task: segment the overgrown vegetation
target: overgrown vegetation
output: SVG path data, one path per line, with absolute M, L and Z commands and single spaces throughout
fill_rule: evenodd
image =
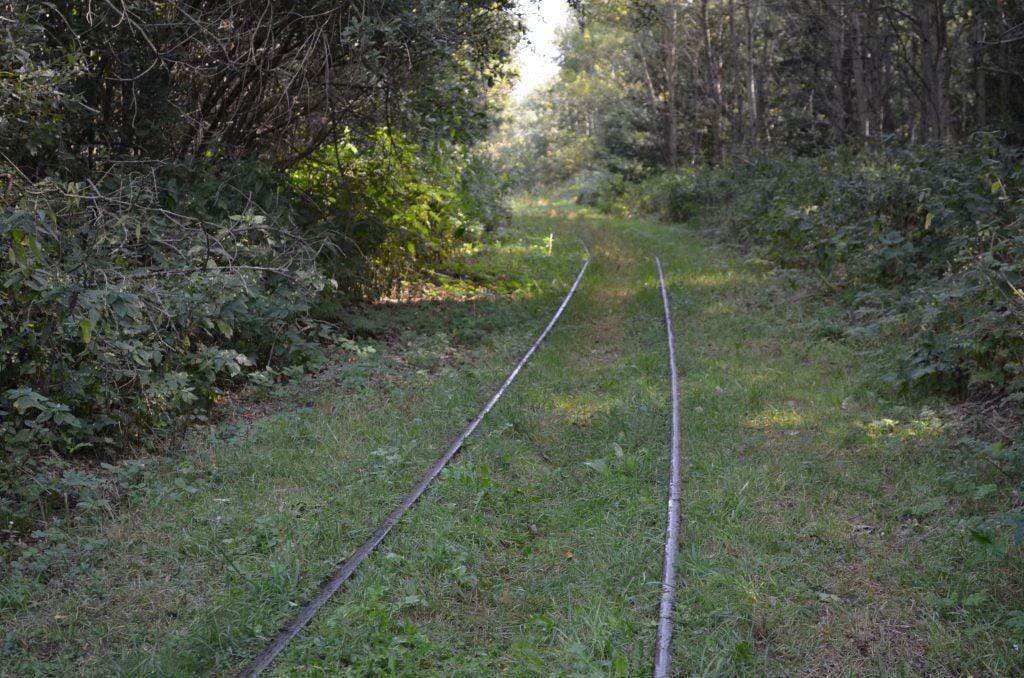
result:
M 1021 172 L 1019 97 L 1021 45 L 1014 32 L 1024 18 L 1018 5 L 917 0 L 889 3 L 825 0 L 809 3 L 703 0 L 693 3 L 604 0 L 575 4 L 578 25 L 562 34 L 564 59 L 559 79 L 528 103 L 503 137 L 502 154 L 525 188 L 562 181 L 581 203 L 613 211 L 625 208 L 682 221 L 698 213 L 724 238 L 750 248 L 780 265 L 814 270 L 823 292 L 851 309 L 861 332 L 890 332 L 904 343 L 903 368 L 892 380 L 914 392 L 991 399 L 1014 411 L 1024 399 L 1024 301 L 1020 263 L 1024 248 L 1024 176 Z
M 858 332 L 900 337 L 904 364 L 897 381 L 916 392 L 939 391 L 960 397 L 1001 398 L 1001 404 L 1017 406 L 1024 401 L 1024 175 L 1020 151 L 980 142 L 972 147 L 838 151 L 811 158 L 766 156 L 713 169 L 668 176 L 634 190 L 645 205 L 671 219 L 684 219 L 701 212 L 725 240 L 750 244 L 757 252 L 784 267 L 811 269 L 820 275 L 820 291 L 849 306 L 857 320 Z
M 521 27 L 516 0 L 0 0 L 0 562 L 0 674 L 191 674 L 229 671 L 254 653 L 389 508 L 506 372 L 580 266 L 577 238 L 589 244 L 593 265 L 559 328 L 416 509 L 280 660 L 283 672 L 632 674 L 649 670 L 664 466 L 668 402 L 660 305 L 650 255 L 662 257 L 681 335 L 687 521 L 675 649 L 683 673 L 1019 674 L 1024 633 L 1021 546 L 1024 534 L 1024 5 L 1016 0 L 573 0 L 558 77 L 519 106 L 493 137 Z M 511 187 L 546 194 L 509 212 L 502 199 Z M 211 421 L 213 407 L 228 400 L 230 416 Z M 559 186 L 577 205 L 549 200 Z M 246 385 L 264 404 L 231 392 Z
M 710 234 L 783 268 L 810 272 L 805 287 L 844 312 L 825 335 L 885 339 L 899 358 L 883 375 L 892 390 L 919 399 L 945 399 L 956 425 L 946 429 L 968 454 L 979 454 L 1002 470 L 1009 487 L 1024 482 L 1024 267 L 1024 174 L 1021 149 L 1024 6 L 1011 2 L 814 0 L 672 1 L 596 0 L 573 3 L 576 24 L 562 32 L 562 70 L 546 90 L 527 100 L 500 137 L 500 157 L 526 192 L 558 184 L 579 203 L 612 213 L 655 214 L 674 223 L 694 219 Z
M 803 294 L 802 280 L 714 245 L 694 231 L 639 217 L 607 217 L 570 204 L 520 205 L 509 230 L 457 257 L 459 277 L 414 298 L 349 308 L 349 321 L 378 352 L 276 388 L 268 403 L 241 403 L 232 417 L 193 428 L 187 455 L 125 466 L 117 475 L 123 504 L 114 519 L 52 528 L 0 579 L 0 672 L 15 674 L 229 675 L 255 653 L 348 552 L 362 542 L 495 388 L 556 307 L 581 264 L 583 239 L 594 257 L 583 283 L 552 334 L 466 446 L 379 549 L 278 660 L 278 673 L 551 674 L 642 675 L 651 671 L 664 511 L 669 403 L 661 303 L 651 251 L 662 257 L 683 361 L 682 422 L 688 469 L 682 495 L 685 514 L 675 660 L 682 674 L 1014 674 L 1022 664 L 1024 563 L 997 514 L 1014 497 L 996 468 L 977 457 L 969 463 L 944 440 L 941 412 L 889 397 L 872 374 L 885 360 L 822 331 L 837 319 L 835 309 Z
M 519 28 L 512 2 L 288 2 L 178 0 L 159 2 L 0 1 L 0 451 L 0 530 L 11 537 L 88 497 L 82 488 L 98 484 L 96 462 L 113 463 L 130 451 L 150 446 L 180 422 L 202 417 L 225 390 L 244 383 L 267 385 L 322 363 L 330 352 L 357 348 L 319 306 L 387 290 L 397 281 L 443 263 L 460 245 L 501 221 L 500 182 L 471 148 L 491 122 L 495 87 L 503 81 Z
M 587 171 L 606 170 L 633 180 L 657 170 L 716 163 L 762 150 L 812 155 L 839 145 L 878 142 L 904 144 L 964 142 L 977 131 L 998 132 L 1011 144 L 1024 142 L 1024 5 L 1010 0 L 698 0 L 581 0 L 574 2 L 576 23 L 561 35 L 562 67 L 557 80 L 525 102 L 507 137 L 507 156 L 524 186 L 543 186 Z

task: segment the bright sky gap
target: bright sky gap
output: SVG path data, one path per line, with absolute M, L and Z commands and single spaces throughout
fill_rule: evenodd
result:
M 569 8 L 566 0 L 524 0 L 522 9 L 526 28 L 526 35 L 517 52 L 520 76 L 513 89 L 514 100 L 521 101 L 538 88 L 552 79 L 558 73 L 558 50 L 557 41 L 558 31 L 569 21 Z

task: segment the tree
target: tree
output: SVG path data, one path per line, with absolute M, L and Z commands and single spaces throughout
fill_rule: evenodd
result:
M 838 144 L 867 144 L 887 137 L 914 142 L 951 142 L 979 130 L 1002 132 L 1009 141 L 1024 142 L 1024 5 L 1013 0 L 778 0 L 582 0 L 574 4 L 584 40 L 565 36 L 563 79 L 588 78 L 588 100 L 602 103 L 588 108 L 588 127 L 594 131 L 591 161 L 612 169 L 624 159 L 643 160 L 649 168 L 678 167 L 684 160 L 720 163 L 731 156 L 776 143 L 807 154 Z M 644 130 L 645 148 L 621 148 L 607 142 L 609 128 Z M 587 41 L 598 35 L 615 48 L 593 53 Z M 571 138 L 575 132 L 565 127 L 549 130 L 549 136 Z M 591 77 L 597 73 L 615 73 L 617 77 Z

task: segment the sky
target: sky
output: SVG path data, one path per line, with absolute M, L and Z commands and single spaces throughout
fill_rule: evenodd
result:
M 520 67 L 520 77 L 513 89 L 513 97 L 520 102 L 530 93 L 554 77 L 558 73 L 556 35 L 557 30 L 569 21 L 569 9 L 566 0 L 520 0 L 527 30 L 526 38 L 521 44 L 517 55 Z

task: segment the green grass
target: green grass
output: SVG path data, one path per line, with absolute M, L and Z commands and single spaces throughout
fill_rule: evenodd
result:
M 344 315 L 377 346 L 377 355 L 338 364 L 314 381 L 290 387 L 266 404 L 196 433 L 188 449 L 135 491 L 114 519 L 83 527 L 50 557 L 51 590 L 18 569 L 2 580 L 3 648 L 3 674 L 226 674 L 252 656 L 343 556 L 360 542 L 487 398 L 553 311 L 581 262 L 577 237 L 589 243 L 594 263 L 560 324 L 474 437 L 380 549 L 273 666 L 274 674 L 629 675 L 649 673 L 654 639 L 666 494 L 668 415 L 666 352 L 653 255 L 663 258 L 676 322 L 681 360 L 684 471 L 683 540 L 674 646 L 678 670 L 687 674 L 925 674 L 1010 673 L 1022 670 L 1022 565 L 1005 532 L 982 532 L 977 519 L 1008 498 L 1003 488 L 982 502 L 965 489 L 990 481 L 960 462 L 943 437 L 942 416 L 880 394 L 886 351 L 836 342 L 819 329 L 834 321 L 830 309 L 803 301 L 788 279 L 703 242 L 687 228 L 535 204 L 521 206 L 514 229 L 461 263 L 462 282 L 431 294 Z

